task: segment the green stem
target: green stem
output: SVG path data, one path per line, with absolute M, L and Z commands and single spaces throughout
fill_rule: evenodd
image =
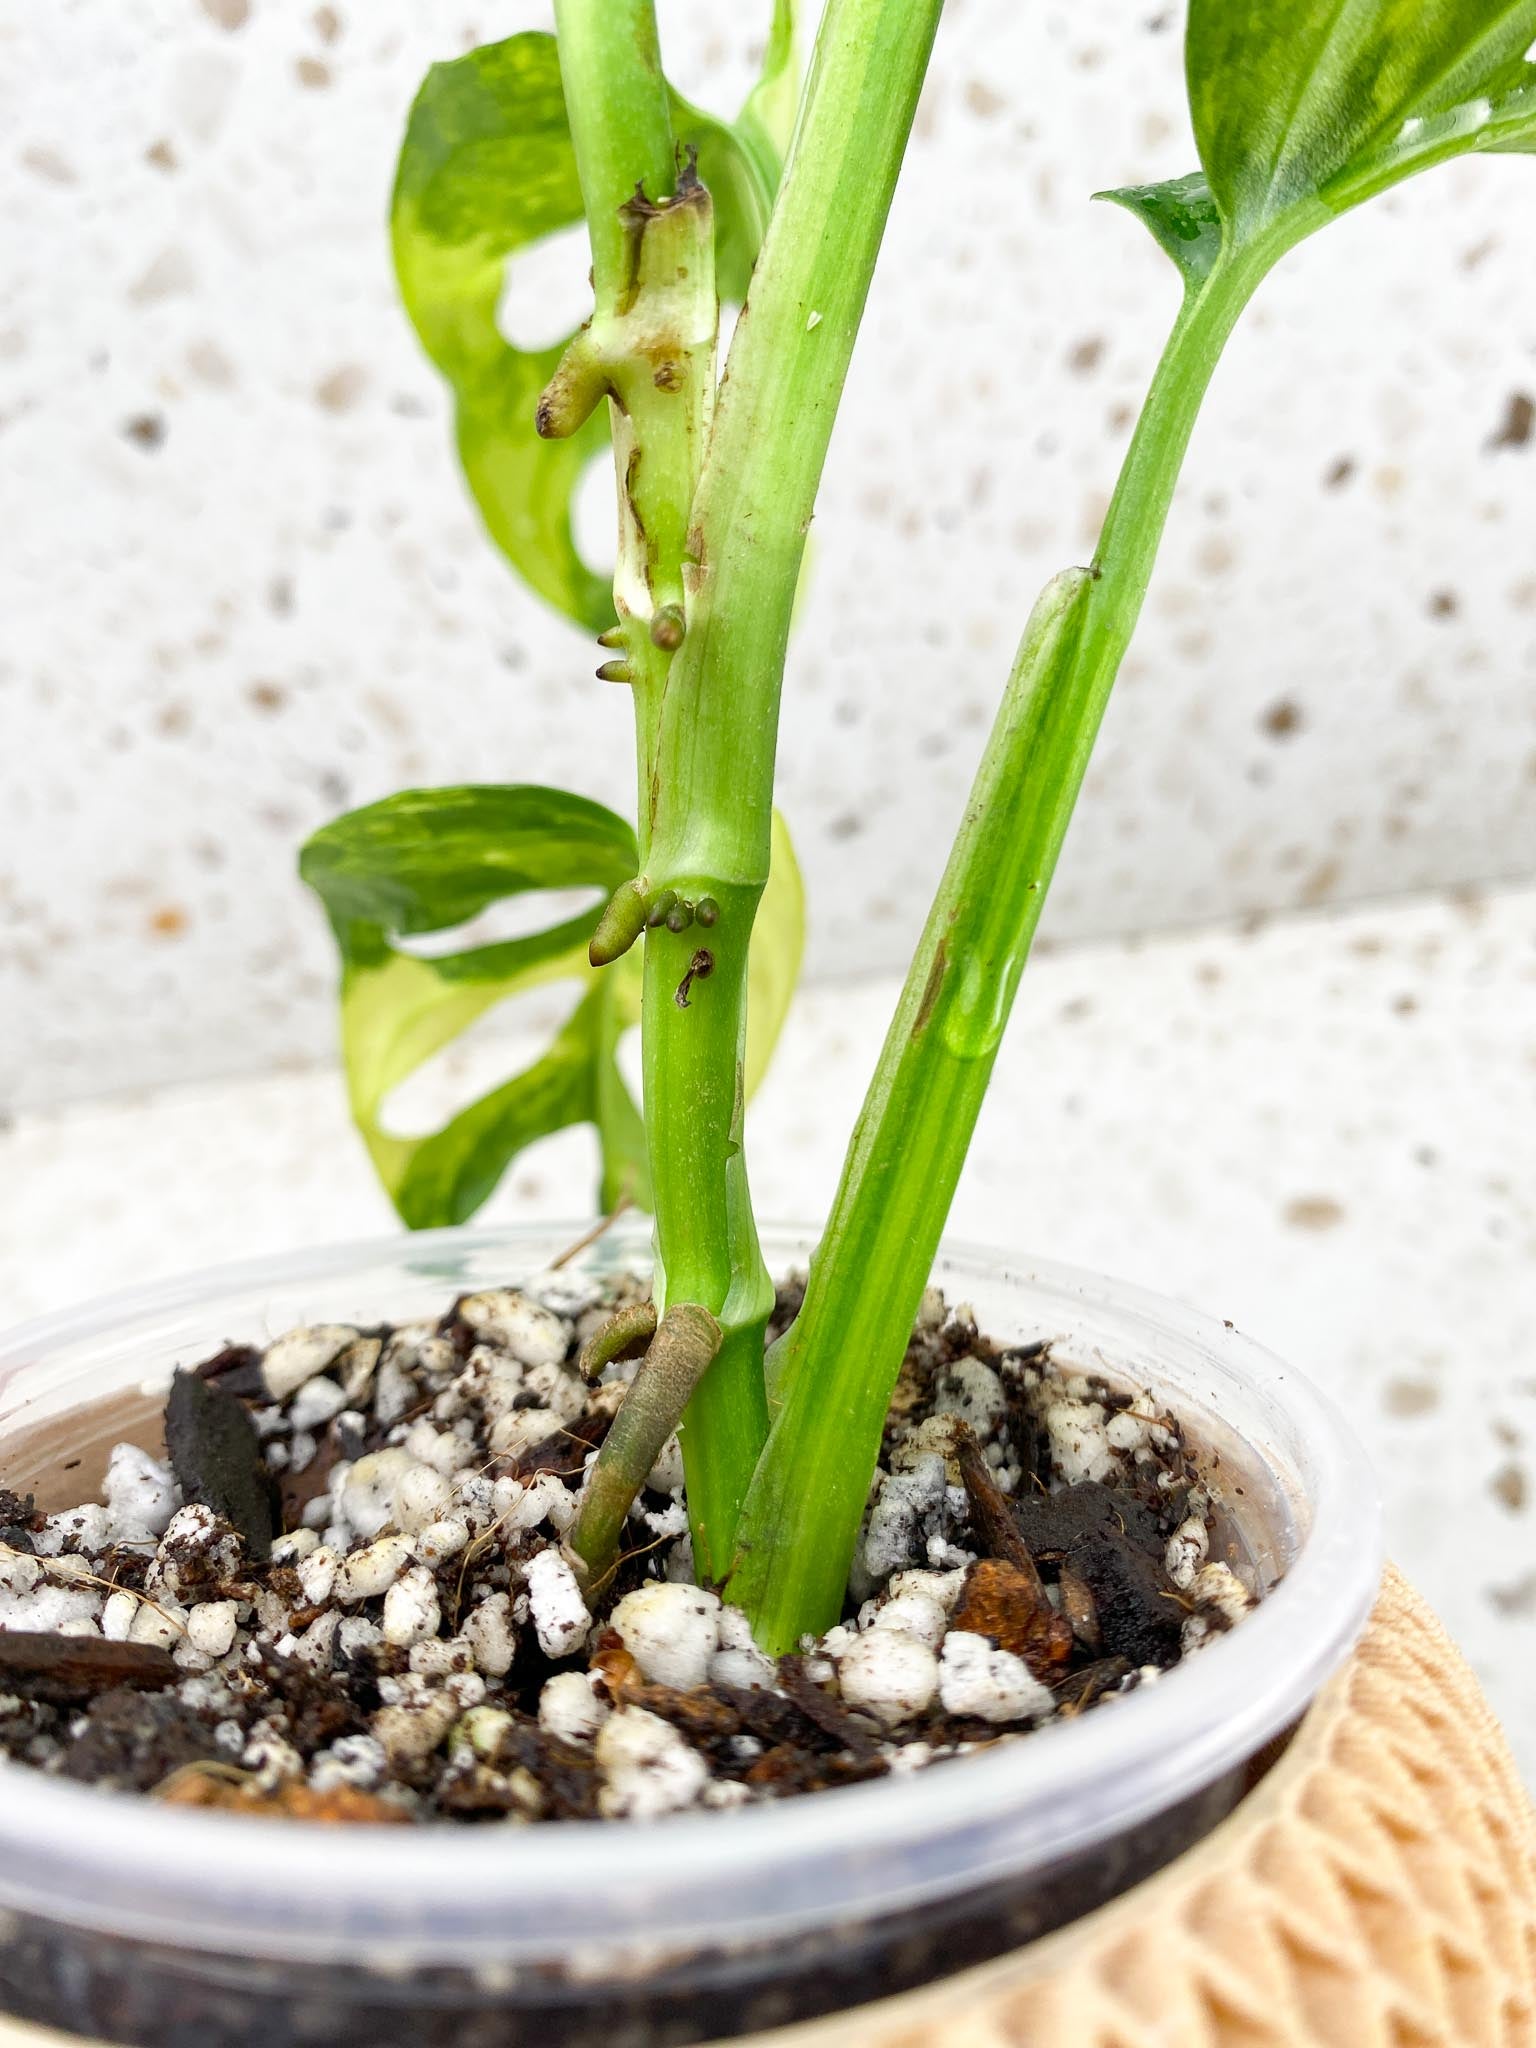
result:
M 770 1652 L 787 1650 L 804 1630 L 822 1630 L 838 1617 L 893 1387 L 1103 712 L 1142 603 L 1180 464 L 1219 352 L 1264 267 L 1258 258 L 1222 259 L 1182 306 L 1131 443 L 1092 569 L 1068 571 L 1048 587 L 1033 615 L 857 1127 L 800 1316 L 769 1359 L 773 1429 L 742 1514 L 731 1596 L 751 1613 L 759 1640 Z
M 773 1296 L 753 1225 L 742 1147 L 741 1108 L 748 944 L 769 865 L 779 693 L 796 582 L 827 447 L 943 0 L 828 0 L 782 184 L 731 351 L 694 512 L 687 559 L 686 636 L 662 691 L 656 772 L 641 829 L 650 884 L 717 901 L 720 916 L 707 932 L 648 934 L 642 1026 L 646 1111 L 657 1216 L 658 1301 L 697 1301 L 715 1312 L 724 1331 L 721 1352 L 687 1412 L 682 1435 L 698 1568 L 716 1579 L 730 1562 L 737 1515 L 767 1430 L 761 1342 Z M 686 1010 L 675 999 L 695 951 L 709 951 L 713 972 L 694 984 Z
M 670 100 L 661 64 L 653 0 L 557 0 L 556 17 L 562 80 L 593 258 L 594 316 L 567 352 L 540 406 L 539 432 L 559 438 L 575 432 L 604 394 L 608 397 L 620 523 L 613 595 L 619 623 L 603 644 L 621 652 L 598 673 L 633 686 L 642 865 L 660 711 L 674 646 L 652 632 L 658 615 L 683 603 L 683 553 L 712 413 L 717 319 L 712 212 L 707 194 L 690 178 L 678 180 Z
M 594 296 L 599 313 L 619 311 L 630 283 L 631 247 L 619 216 L 639 185 L 653 202 L 671 194 L 676 170 L 669 98 L 662 68 L 654 0 L 555 0 L 557 43 L 566 108 L 592 250 Z

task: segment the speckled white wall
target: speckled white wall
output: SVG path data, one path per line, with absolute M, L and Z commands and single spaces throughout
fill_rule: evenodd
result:
M 591 676 L 592 650 L 523 595 L 482 540 L 450 460 L 442 396 L 394 306 L 381 221 L 403 109 L 428 61 L 541 18 L 537 7 L 452 0 L 117 0 L 4 1 L 0 19 L 0 705 L 0 1107 L 313 1056 L 331 1042 L 328 943 L 292 875 L 298 840 L 334 810 L 412 781 L 535 776 L 624 801 L 626 706 Z M 1506 158 L 1442 171 L 1299 253 L 1267 288 L 1218 377 L 1050 915 L 1058 940 L 1536 869 L 1536 297 L 1528 162 Z M 816 575 L 791 663 L 783 794 L 813 887 L 813 969 L 823 976 L 897 965 L 909 944 L 1030 598 L 1051 570 L 1085 554 L 1176 294 L 1172 272 L 1131 220 L 1086 198 L 1098 186 L 1180 172 L 1192 163 L 1178 72 L 1179 9 L 1154 0 L 952 0 L 818 516 Z M 729 103 L 765 5 L 676 0 L 665 9 L 682 84 Z

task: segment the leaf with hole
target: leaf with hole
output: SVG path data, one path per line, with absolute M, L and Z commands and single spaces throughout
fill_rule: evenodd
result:
M 604 1192 L 646 1196 L 638 1113 L 617 1069 L 617 1041 L 638 1012 L 637 975 L 595 973 L 585 951 L 599 901 L 635 871 L 637 852 L 632 828 L 598 804 L 565 792 L 528 785 L 457 787 L 404 793 L 344 816 L 316 833 L 301 852 L 300 873 L 324 904 L 340 951 L 342 1040 L 352 1112 L 386 1188 L 406 1223 L 419 1228 L 462 1221 L 483 1202 L 512 1158 L 534 1140 L 573 1123 L 593 1122 L 602 1145 Z M 541 1059 L 425 1137 L 406 1138 L 389 1132 L 383 1117 L 392 1091 L 489 1011 L 515 994 L 569 979 L 581 985 L 581 997 Z M 425 957 L 401 941 L 460 928 L 500 902 L 538 890 L 590 890 L 592 902 L 577 914 L 530 934 Z
M 535 431 L 535 409 L 571 337 L 538 349 L 517 348 L 502 335 L 498 319 L 509 258 L 584 218 L 554 37 L 530 30 L 432 67 L 411 110 L 398 164 L 391 218 L 394 263 L 403 302 L 426 352 L 453 390 L 457 449 L 470 490 L 493 540 L 531 588 L 583 628 L 599 633 L 615 616 L 609 586 L 581 559 L 573 529 L 572 506 L 584 469 L 608 443 L 606 407 L 568 438 L 545 440 Z M 779 162 L 760 124 L 737 129 L 673 95 L 674 125 L 680 145 L 693 145 L 715 202 L 718 276 L 725 297 L 744 299 L 777 181 Z M 787 63 L 777 29 L 769 57 Z
M 406 1224 L 419 1229 L 462 1222 L 485 1201 L 516 1154 L 540 1138 L 580 1122 L 595 1126 L 601 1153 L 601 1202 L 609 1210 L 623 1197 L 648 1207 L 649 1187 L 642 1122 L 618 1062 L 619 1043 L 640 1017 L 641 978 L 639 950 L 601 971 L 589 965 L 588 943 L 601 902 L 635 873 L 638 848 L 626 822 L 589 799 L 541 786 L 470 786 L 405 792 L 339 818 L 313 835 L 301 854 L 300 873 L 326 909 L 340 954 L 342 1042 L 352 1113 L 386 1189 Z M 423 1136 L 403 1137 L 387 1128 L 389 1098 L 413 1074 L 508 998 L 566 981 L 578 985 L 578 999 L 539 1059 Z M 756 1087 L 784 1021 L 803 949 L 803 893 L 789 835 L 775 818 L 774 867 L 754 941 L 746 1085 Z M 468 926 L 497 905 L 538 891 L 588 890 L 591 900 L 571 915 L 532 933 L 425 955 L 408 942 Z

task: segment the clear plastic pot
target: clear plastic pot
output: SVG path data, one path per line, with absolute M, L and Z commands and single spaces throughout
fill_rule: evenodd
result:
M 156 1806 L 6 1767 L 0 1803 L 0 2008 L 90 2037 L 167 2048 L 454 2043 L 454 2048 L 680 2043 L 753 2031 L 892 1992 L 1012 1947 L 1101 1903 L 1177 1855 L 1232 1809 L 1264 1758 L 1351 1650 L 1379 1581 L 1379 1516 L 1371 1470 L 1342 1421 L 1305 1379 L 1230 1329 L 1153 1296 L 1065 1268 L 954 1246 L 941 1254 L 933 1278 L 999 1342 L 1052 1338 L 1056 1357 L 1151 1393 L 1177 1414 L 1220 1476 L 1231 1555 L 1244 1557 L 1268 1595 L 1244 1624 L 1157 1683 L 1082 1717 L 930 1770 L 754 1808 L 664 1821 L 462 1830 L 321 1829 Z M 24 1488 L 39 1476 L 38 1442 L 89 1439 L 79 1411 L 168 1377 L 228 1341 L 261 1341 L 301 1320 L 395 1321 L 439 1313 L 457 1291 L 537 1277 L 580 1231 L 556 1227 L 437 1233 L 264 1260 L 118 1296 L 36 1322 L 0 1340 L 0 1482 Z M 633 1223 L 608 1232 L 563 1269 L 564 1279 L 648 1264 L 646 1231 Z M 810 1234 L 776 1229 L 764 1241 L 776 1271 L 804 1264 Z

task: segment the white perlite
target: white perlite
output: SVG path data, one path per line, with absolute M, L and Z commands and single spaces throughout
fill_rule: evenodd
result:
M 42 1633 L 67 1631 L 74 1624 L 88 1621 L 94 1624 L 102 1609 L 103 1597 L 99 1590 L 58 1584 L 41 1576 L 30 1591 L 23 1593 L 0 1593 L 0 1628 Z
M 336 1583 L 340 1561 L 335 1551 L 322 1543 L 300 1559 L 295 1568 L 306 1601 L 312 1606 L 321 1606 L 329 1600 Z
M 668 1438 L 646 1481 L 649 1490 L 676 1496 L 681 1494 L 684 1484 L 684 1471 L 681 1446 L 676 1434 Z
M 115 1533 L 113 1516 L 109 1509 L 99 1504 L 89 1503 L 68 1511 L 51 1515 L 47 1519 L 45 1535 L 47 1540 L 41 1547 L 49 1554 L 69 1551 L 98 1556 L 112 1541 Z
M 299 1390 L 290 1403 L 287 1417 L 294 1431 L 312 1432 L 321 1429 L 347 1406 L 347 1392 L 333 1379 L 322 1375 L 312 1379 Z
M 627 1707 L 611 1714 L 598 1731 L 593 1754 L 605 1780 L 598 1797 L 599 1812 L 610 1818 L 650 1819 L 685 1809 L 697 1801 L 709 1779 L 708 1764 L 669 1723 L 641 1708 Z
M 556 1549 L 545 1549 L 523 1567 L 530 1608 L 541 1650 L 553 1660 L 574 1654 L 586 1640 L 592 1624 L 572 1568 Z
M 573 1495 L 554 1473 L 540 1473 L 527 1481 L 508 1476 L 496 1480 L 493 1492 L 494 1516 L 509 1537 L 532 1530 L 548 1520 L 558 1533 L 563 1533 L 575 1511 Z
M 1104 1406 L 1098 1402 L 1073 1398 L 1053 1399 L 1046 1407 L 1043 1416 L 1057 1473 L 1067 1485 L 1086 1480 L 1107 1481 L 1117 1469 L 1120 1462 L 1107 1434 Z
M 378 1535 L 393 1518 L 395 1488 L 417 1462 L 408 1451 L 395 1445 L 360 1458 L 349 1468 L 332 1473 L 332 1492 L 340 1518 L 360 1537 L 369 1540 Z
M 44 1566 L 34 1557 L 20 1552 L 0 1555 L 0 1597 L 9 1596 L 25 1599 L 31 1595 L 45 1578 Z
M 1172 1583 L 1181 1590 L 1188 1591 L 1194 1583 L 1196 1574 L 1208 1555 L 1209 1537 L 1206 1523 L 1198 1517 L 1189 1517 L 1178 1527 L 1168 1541 L 1165 1556 L 1165 1569 Z
M 946 1615 L 953 1611 L 964 1588 L 967 1572 L 963 1568 L 944 1571 L 917 1569 L 900 1572 L 894 1575 L 889 1582 L 888 1592 L 892 1603 L 909 1594 L 918 1593 L 935 1602 Z
M 310 1781 L 315 1790 L 324 1792 L 347 1786 L 369 1789 L 377 1785 L 383 1776 L 388 1761 L 384 1746 L 372 1735 L 353 1735 L 339 1738 L 317 1756 L 311 1768 Z
M 837 1676 L 845 1704 L 871 1715 L 890 1729 L 924 1712 L 931 1705 L 939 1686 L 939 1666 L 933 1650 L 917 1637 L 894 1628 L 874 1629 L 857 1637 L 837 1659 Z
M 383 1604 L 382 1629 L 385 1641 L 405 1648 L 437 1633 L 441 1615 L 435 1580 L 427 1567 L 417 1565 L 406 1571 L 386 1592 Z
M 469 1543 L 469 1528 L 463 1520 L 451 1516 L 434 1522 L 419 1532 L 415 1539 L 416 1550 L 423 1563 L 434 1568 L 461 1552 Z
M 345 1602 L 357 1602 L 385 1594 L 412 1562 L 412 1547 L 408 1538 L 399 1535 L 383 1537 L 345 1558 L 336 1574 L 335 1596 Z
M 163 1534 L 179 1503 L 179 1492 L 168 1465 L 160 1463 L 135 1445 L 120 1443 L 111 1451 L 103 1490 L 105 1501 L 112 1514 L 116 1539 L 125 1542 L 153 1540 Z
M 709 1674 L 711 1682 L 749 1689 L 757 1689 L 774 1686 L 777 1675 L 776 1663 L 756 1646 L 748 1619 L 741 1610 L 723 1605 L 719 1618 L 719 1649 L 710 1661 Z
M 1053 1703 L 1049 1689 L 1033 1676 L 1021 1657 L 993 1645 L 986 1636 L 958 1630 L 945 1635 L 939 1663 L 939 1695 L 946 1713 L 971 1716 L 999 1724 L 1042 1718 L 1051 1712 Z
M 568 1344 L 566 1325 L 558 1315 L 521 1292 L 504 1288 L 464 1297 L 458 1305 L 461 1319 L 474 1330 L 500 1344 L 525 1366 L 558 1365 L 564 1360 Z
M 592 1741 L 611 1711 L 607 1702 L 597 1697 L 592 1676 L 588 1672 L 570 1671 L 553 1674 L 541 1689 L 538 1707 L 538 1721 L 547 1733 L 572 1744 L 585 1744 Z
M 510 1595 L 496 1591 L 478 1603 L 464 1624 L 463 1634 L 478 1669 L 489 1677 L 501 1678 L 510 1670 L 515 1657 L 516 1639 Z
M 662 1581 L 646 1583 L 617 1602 L 608 1623 L 616 1631 L 648 1681 L 686 1690 L 708 1682 L 711 1660 L 720 1644 L 720 1602 L 717 1594 L 695 1587 Z
M 513 1411 L 499 1418 L 490 1429 L 490 1447 L 501 1456 L 516 1459 L 546 1441 L 563 1427 L 560 1417 L 551 1408 L 532 1407 Z
M 284 1402 L 307 1382 L 324 1371 L 359 1335 L 351 1326 L 322 1324 L 294 1329 L 275 1340 L 266 1351 L 261 1368 L 263 1382 L 271 1399 L 276 1402 Z
M 136 1595 L 123 1589 L 110 1594 L 102 1608 L 100 1620 L 101 1632 L 110 1641 L 123 1642 L 129 1639 L 134 1619 L 140 1603 Z
M 982 1443 L 992 1436 L 1006 1409 L 1006 1399 L 1002 1383 L 996 1371 L 981 1359 L 966 1356 L 943 1368 L 936 1381 L 935 1416 L 956 1416 L 971 1428 Z
M 436 1466 L 418 1462 L 402 1473 L 392 1489 L 393 1512 L 392 1519 L 399 1530 L 407 1534 L 417 1534 L 448 1514 L 453 1507 L 454 1491 L 450 1481 Z
M 946 1476 L 944 1459 L 935 1453 L 924 1453 L 909 1470 L 890 1474 L 884 1479 L 870 1514 L 863 1549 L 864 1568 L 871 1578 L 880 1581 L 921 1555 L 922 1522 L 946 1503 Z
M 913 1636 L 936 1651 L 945 1634 L 947 1623 L 947 1609 L 926 1590 L 906 1590 L 889 1601 L 873 1616 L 870 1626 L 878 1630 L 896 1630 Z
M 1213 1608 L 1230 1625 L 1235 1625 L 1254 1605 L 1252 1594 L 1226 1563 L 1215 1561 L 1203 1565 L 1194 1576 L 1191 1589 L 1193 1596 L 1199 1605 Z
M 384 1705 L 373 1716 L 370 1731 L 392 1762 L 406 1762 L 432 1754 L 462 1712 L 461 1703 L 445 1687 L 443 1691 L 408 1701 Z
M 450 1478 L 474 1459 L 474 1453 L 467 1441 L 452 1430 L 440 1431 L 425 1417 L 411 1425 L 404 1440 L 404 1449 L 417 1461 L 432 1468 L 445 1478 Z
M 144 1602 L 140 1604 L 131 1624 L 127 1640 L 166 1649 L 174 1649 L 185 1637 L 186 1613 L 170 1601 L 157 1601 L 154 1605 Z
M 187 1638 L 193 1650 L 210 1659 L 216 1660 L 228 1654 L 235 1642 L 238 1622 L 238 1608 L 233 1599 L 202 1603 L 189 1612 L 186 1624 Z

